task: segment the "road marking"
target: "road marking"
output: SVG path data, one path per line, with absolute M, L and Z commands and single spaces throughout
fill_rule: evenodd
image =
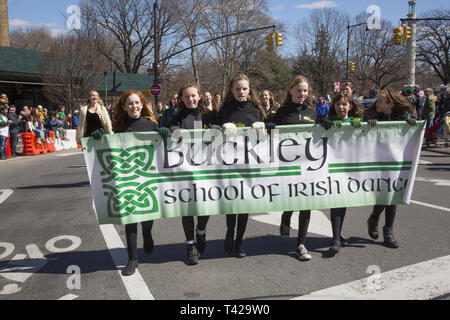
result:
M 112 258 L 122 280 L 131 300 L 155 300 L 137 268 L 136 271 L 133 275 L 124 277 L 121 273 L 121 269 L 128 263 L 128 253 L 120 237 L 113 224 L 107 225 L 99 225 Z
M 434 164 L 432 162 L 421 160 L 419 160 L 419 165 L 425 165 Z
M 332 237 L 332 233 L 331 224 L 328 218 L 322 211 L 316 210 L 312 210 L 311 214 L 310 223 L 308 229 L 308 233 L 312 233 L 322 235 L 329 237 Z M 276 212 L 274 213 L 269 213 L 261 215 L 250 215 L 251 219 L 264 223 L 280 226 L 281 216 L 281 212 Z M 298 212 L 294 212 L 291 219 L 291 228 L 298 231 Z
M 78 296 L 73 294 L 70 294 L 66 295 L 56 300 L 73 300 L 77 298 L 78 298 Z
M 416 177 L 416 181 L 426 182 L 430 182 L 435 184 L 437 186 L 450 186 L 450 180 L 436 179 L 427 178 L 421 177 Z
M 450 212 L 450 209 L 448 208 L 443 207 L 430 204 L 413 200 L 410 200 L 411 203 L 423 206 L 429 207 L 435 209 L 444 211 L 449 212 Z
M 293 300 L 309 300 L 313 299 L 318 300 L 393 300 L 428 300 L 450 293 L 450 255 L 396 269 L 377 275 L 377 285 L 373 285 L 370 279 L 372 276 L 337 286 L 318 291 L 305 295 L 294 298 Z
M 74 155 L 83 154 L 82 152 L 78 151 L 76 152 L 66 153 L 56 154 L 53 156 L 60 157 L 66 157 Z
M 2 203 L 13 194 L 13 190 L 9 189 L 1 189 L 0 192 L 0 204 Z

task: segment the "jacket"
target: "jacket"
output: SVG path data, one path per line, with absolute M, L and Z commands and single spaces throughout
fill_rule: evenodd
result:
M 112 123 L 109 116 L 107 109 L 103 106 L 102 106 L 97 103 L 96 106 L 96 112 L 99 117 L 106 134 L 112 134 L 113 132 L 112 127 Z M 81 139 L 85 136 L 87 128 L 86 121 L 86 115 L 88 111 L 88 106 L 86 105 L 81 107 L 80 111 L 79 120 L 76 137 L 77 142 L 81 144 Z

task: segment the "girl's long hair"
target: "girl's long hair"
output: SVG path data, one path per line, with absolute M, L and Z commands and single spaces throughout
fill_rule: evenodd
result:
M 240 74 L 235 77 L 228 82 L 226 94 L 223 100 L 222 105 L 229 104 L 234 98 L 233 94 L 232 93 L 232 89 L 235 83 L 238 81 L 244 80 L 248 82 L 249 86 L 249 91 L 248 100 L 258 107 L 262 114 L 264 119 L 266 118 L 266 113 L 264 109 L 261 105 L 258 99 L 252 90 L 249 78 L 245 75 L 244 74 Z
M 348 116 L 351 118 L 360 118 L 360 112 L 358 104 L 357 104 L 352 95 L 348 94 L 345 94 L 341 92 L 338 92 L 333 99 L 331 104 L 330 109 L 329 115 L 337 115 L 336 111 L 335 110 L 335 105 L 342 99 L 350 104 L 351 108 L 349 111 Z
M 298 75 L 289 83 L 284 101 L 280 107 L 284 107 L 288 105 L 292 100 L 292 96 L 289 91 L 294 87 L 301 83 L 307 83 L 308 85 L 308 95 L 306 99 L 305 98 L 305 103 L 308 108 L 315 108 L 313 107 L 312 98 L 312 89 L 309 81 L 305 76 L 299 75 Z
M 270 90 L 266 89 L 262 89 L 264 90 L 261 90 L 261 94 L 265 92 L 268 92 L 269 96 L 269 102 L 270 106 L 269 107 L 275 106 L 276 104 L 275 99 L 273 94 Z
M 415 112 L 415 109 L 411 103 L 403 96 L 399 93 L 393 90 L 385 89 L 380 91 L 379 95 L 383 95 L 385 99 L 386 103 L 394 105 L 393 106 L 391 115 L 395 118 L 400 118 L 405 117 L 407 113 L 412 114 Z
M 113 131 L 118 133 L 123 131 L 125 122 L 128 118 L 128 113 L 122 108 L 126 105 L 126 101 L 130 95 L 136 94 L 139 98 L 143 107 L 141 111 L 141 116 L 146 118 L 157 123 L 157 121 L 154 116 L 154 114 L 145 98 L 144 94 L 138 90 L 129 90 L 122 94 L 122 95 L 117 101 L 114 106 L 114 113 L 112 121 Z

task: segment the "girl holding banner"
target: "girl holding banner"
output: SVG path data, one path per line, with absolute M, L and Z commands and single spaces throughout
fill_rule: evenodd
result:
M 411 116 L 415 110 L 413 106 L 400 94 L 392 90 L 382 90 L 378 95 L 376 103 L 368 110 L 367 115 L 368 123 L 375 127 L 377 120 L 386 121 L 402 121 L 406 120 L 410 125 L 415 125 L 416 121 Z M 385 212 L 385 226 L 383 227 L 384 245 L 390 248 L 399 248 L 399 242 L 393 237 L 393 228 L 396 212 L 396 205 L 375 205 L 372 213 L 367 222 L 369 236 L 373 239 L 378 239 L 378 224 L 380 216 L 384 210 Z
M 112 125 L 114 133 L 131 132 L 137 132 L 158 131 L 157 122 L 152 113 L 143 93 L 139 91 L 129 90 L 122 95 L 114 106 L 114 113 Z M 122 272 L 123 276 L 129 276 L 135 273 L 135 270 L 138 266 L 137 241 L 137 223 L 133 223 L 125 225 L 127 247 L 129 260 Z M 154 247 L 154 243 L 151 232 L 154 220 L 141 222 L 145 254 L 151 254 Z
M 226 94 L 218 116 L 219 123 L 224 129 L 224 134 L 230 136 L 236 134 L 236 127 L 251 127 L 260 133 L 266 128 L 264 121 L 266 114 L 254 93 L 250 85 L 250 81 L 246 75 L 240 74 L 229 81 Z M 248 219 L 248 214 L 226 214 L 227 229 L 224 246 L 225 251 L 230 254 L 234 253 L 236 258 L 242 258 L 246 256 L 245 251 L 242 246 L 243 238 L 245 232 Z M 236 237 L 234 241 L 234 231 L 236 224 L 237 219 L 237 228 Z
M 340 129 L 343 123 L 349 123 L 356 128 L 361 128 L 360 112 L 357 104 L 351 94 L 344 93 L 340 92 L 333 98 L 328 119 L 333 122 L 333 126 Z M 347 240 L 341 236 L 341 231 L 347 208 L 330 208 L 330 215 L 332 228 L 333 238 L 332 244 L 328 251 L 332 254 L 339 253 L 341 246 L 347 246 Z
M 320 123 L 327 130 L 331 127 L 331 123 L 328 119 L 317 118 L 316 111 L 312 103 L 311 91 L 308 79 L 303 76 L 297 76 L 289 83 L 285 100 L 278 110 L 273 120 L 276 125 L 287 125 Z M 310 219 L 311 210 L 301 210 L 299 213 L 299 228 L 298 232 L 296 253 L 299 260 L 303 261 L 307 261 L 311 259 L 305 246 L 305 241 Z M 289 237 L 290 231 L 290 223 L 293 211 L 285 211 L 282 215 L 280 227 L 280 233 L 282 237 Z
M 171 131 L 179 129 L 188 129 L 203 128 L 203 115 L 199 107 L 199 103 L 201 103 L 201 95 L 200 88 L 194 84 L 186 84 L 180 88 L 178 95 L 177 112 L 173 118 L 170 127 Z M 186 237 L 187 247 L 187 255 L 186 264 L 191 265 L 197 265 L 201 253 L 202 255 L 206 248 L 206 226 L 210 216 L 198 216 L 197 220 L 196 237 L 196 242 L 194 239 L 194 216 L 182 216 L 182 225 Z

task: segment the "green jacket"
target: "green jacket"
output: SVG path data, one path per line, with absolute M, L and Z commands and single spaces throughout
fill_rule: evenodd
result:
M 428 97 L 425 101 L 424 107 L 422 113 L 422 117 L 430 117 L 435 116 L 435 104 L 436 102 L 434 97 Z
M 9 125 L 8 120 L 8 118 L 7 117 L 2 115 L 1 113 L 0 116 L 0 126 L 5 127 L 3 126 L 7 126 Z

